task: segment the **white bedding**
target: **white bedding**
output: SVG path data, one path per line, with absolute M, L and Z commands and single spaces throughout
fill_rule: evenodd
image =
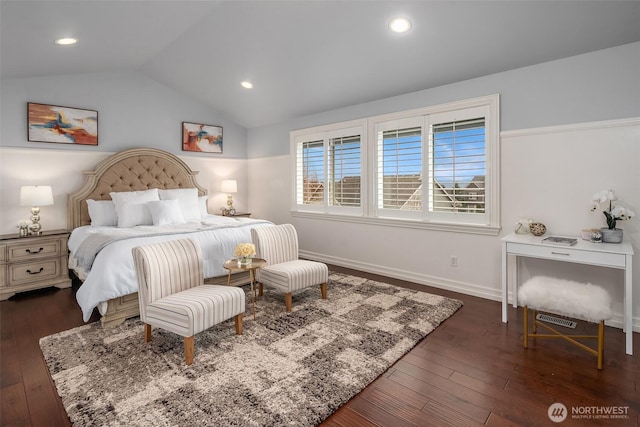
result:
M 205 278 L 220 276 L 227 274 L 222 265 L 226 259 L 232 258 L 237 243 L 251 242 L 250 229 L 255 227 L 270 226 L 271 222 L 246 218 L 235 218 L 210 215 L 200 220 L 204 223 L 218 226 L 211 229 L 191 233 L 162 235 L 130 238 L 116 241 L 108 245 L 98 253 L 89 272 L 77 271 L 79 278 L 84 281 L 76 294 L 76 298 L 82 310 L 84 322 L 88 321 L 95 307 L 99 308 L 101 315 L 106 311 L 106 301 L 111 299 L 137 292 L 137 280 L 131 250 L 135 246 L 188 237 L 196 240 L 202 248 L 204 273 Z M 115 227 L 100 227 L 84 226 L 73 230 L 69 240 L 69 267 L 74 269 L 76 262 L 73 254 L 88 235 L 106 230 L 113 230 Z M 218 227 L 227 224 L 229 228 Z

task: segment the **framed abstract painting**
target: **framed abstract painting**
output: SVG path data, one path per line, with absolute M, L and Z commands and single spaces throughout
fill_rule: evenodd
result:
M 28 128 L 28 141 L 72 144 L 98 146 L 98 111 L 28 102 L 27 106 Z
M 182 150 L 185 151 L 215 153 L 223 153 L 223 128 L 219 126 L 215 126 L 188 122 L 182 122 Z

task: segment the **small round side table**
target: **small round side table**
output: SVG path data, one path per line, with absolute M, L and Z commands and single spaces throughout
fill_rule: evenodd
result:
M 223 267 L 228 270 L 228 274 L 227 285 L 230 285 L 231 274 L 234 272 L 243 271 L 249 271 L 251 295 L 253 312 L 254 321 L 255 319 L 255 312 L 256 314 L 255 303 L 256 297 L 254 284 L 255 278 L 255 271 L 260 268 L 264 267 L 267 263 L 266 260 L 259 258 L 252 258 L 252 262 L 249 264 L 240 264 L 239 259 L 231 259 L 224 262 Z

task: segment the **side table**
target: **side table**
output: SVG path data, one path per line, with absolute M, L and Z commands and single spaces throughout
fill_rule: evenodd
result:
M 0 235 L 0 300 L 5 300 L 19 292 L 26 291 L 54 286 L 60 288 L 67 288 L 71 286 L 71 282 L 68 272 L 68 256 L 67 241 L 70 233 L 66 230 L 47 230 L 38 235 L 31 235 L 19 238 L 18 233 L 6 235 Z
M 239 263 L 238 259 L 231 259 L 224 262 L 223 267 L 228 270 L 228 274 L 227 285 L 230 285 L 231 275 L 233 272 L 244 271 L 249 271 L 250 283 L 251 297 L 252 301 L 253 315 L 255 321 L 255 312 L 256 314 L 255 303 L 256 298 L 254 285 L 255 279 L 255 271 L 260 268 L 264 267 L 267 263 L 266 260 L 259 258 L 252 258 L 252 262 L 249 264 L 243 265 Z

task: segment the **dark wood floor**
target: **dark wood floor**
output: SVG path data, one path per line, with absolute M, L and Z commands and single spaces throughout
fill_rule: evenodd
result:
M 441 425 L 534 426 L 556 425 L 569 426 L 640 426 L 640 335 L 634 335 L 634 357 L 624 354 L 624 334 L 618 329 L 606 327 L 605 368 L 597 372 L 595 357 L 561 340 L 544 340 L 533 343 L 528 350 L 522 348 L 522 311 L 510 308 L 508 325 L 500 322 L 500 303 L 336 267 L 331 268 L 337 270 L 460 299 L 465 305 L 381 376 L 324 422 L 323 426 L 437 426 Z M 73 289 L 57 290 L 49 289 L 22 294 L 0 303 L 0 393 L 1 401 L 0 426 L 64 426 L 70 424 L 45 365 L 38 343 L 39 338 L 83 324 Z M 600 418 L 582 419 L 572 418 L 571 411 L 607 411 L 614 407 L 619 412 L 626 412 L 626 418 L 608 419 Z M 556 402 L 565 404 L 570 416 L 560 424 L 551 422 L 547 414 L 549 406 Z M 577 328 L 591 331 L 591 326 L 581 322 Z

